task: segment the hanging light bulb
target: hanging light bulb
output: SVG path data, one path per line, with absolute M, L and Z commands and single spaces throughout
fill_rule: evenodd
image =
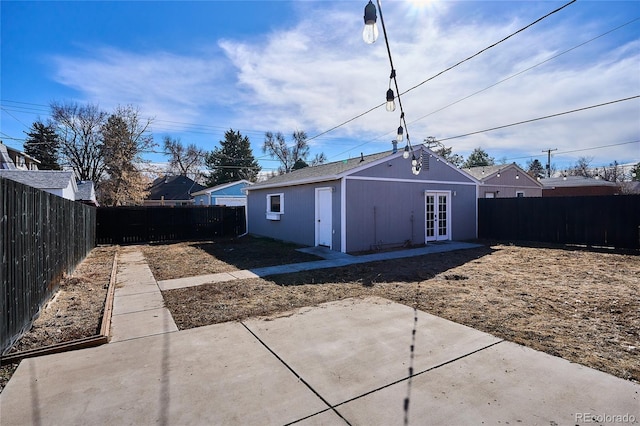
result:
M 408 144 L 407 144 L 404 149 L 403 156 L 404 159 L 408 159 L 409 157 L 409 148 Z
M 412 157 L 412 158 L 411 162 L 413 167 L 417 166 L 418 162 L 417 158 L 415 157 L 415 153 Z
M 366 6 L 364 10 L 364 22 L 365 24 L 363 32 L 363 39 L 365 43 L 369 44 L 373 44 L 377 40 L 379 33 L 378 28 L 376 23 L 377 19 L 376 7 L 371 0 Z
M 399 127 L 398 127 L 396 140 L 397 142 L 401 142 L 403 139 L 403 135 L 404 131 L 402 126 L 401 126 Z
M 418 175 L 420 173 L 420 169 L 417 167 L 412 167 L 412 172 L 414 175 Z
M 518 171 L 515 178 L 518 179 L 520 178 L 519 173 Z
M 395 102 L 395 96 L 393 91 L 390 87 L 388 90 L 386 94 L 386 111 L 391 112 L 395 111 L 396 107 Z

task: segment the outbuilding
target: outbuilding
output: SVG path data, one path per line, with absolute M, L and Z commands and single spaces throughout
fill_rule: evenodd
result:
M 217 205 L 226 206 L 246 206 L 246 197 L 245 188 L 253 183 L 247 180 L 237 180 L 239 181 L 230 182 L 212 187 L 206 188 L 191 194 L 194 198 L 195 205 L 213 206 Z
M 248 232 L 253 235 L 264 236 L 308 246 L 325 246 L 331 249 L 347 253 L 382 249 L 394 247 L 421 245 L 444 240 L 469 240 L 477 237 L 477 202 L 479 181 L 469 174 L 449 163 L 425 147 L 420 145 L 413 152 L 423 167 L 417 175 L 412 172 L 411 160 L 403 158 L 403 152 L 385 152 L 304 168 L 257 183 L 247 188 L 247 210 Z

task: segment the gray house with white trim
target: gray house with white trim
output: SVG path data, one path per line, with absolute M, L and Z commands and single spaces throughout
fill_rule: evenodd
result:
M 469 240 L 477 237 L 477 202 L 479 181 L 469 174 L 449 163 L 425 147 L 416 147 L 416 155 L 422 155 L 423 167 L 418 176 L 412 173 L 410 161 L 402 157 L 402 152 L 385 152 L 301 169 L 260 182 L 246 188 L 248 232 L 253 235 L 264 236 L 308 246 L 323 246 L 342 252 L 355 252 L 399 246 L 420 245 L 442 240 Z

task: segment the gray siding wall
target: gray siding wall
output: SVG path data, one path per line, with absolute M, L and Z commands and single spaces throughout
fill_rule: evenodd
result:
M 450 205 L 451 240 L 464 240 L 476 238 L 477 209 L 476 186 L 472 185 L 450 184 L 422 182 L 402 182 L 347 179 L 346 190 L 346 209 L 347 233 L 346 252 L 353 252 L 370 250 L 376 246 L 381 247 L 401 245 L 409 241 L 413 244 L 425 244 L 425 191 L 451 191 Z
M 334 189 L 332 196 L 332 216 L 333 236 L 332 247 L 335 251 L 340 249 L 340 183 L 335 181 L 288 187 L 254 190 L 249 190 L 247 198 L 248 232 L 254 235 L 263 236 L 307 246 L 315 246 L 315 188 L 330 187 Z M 267 202 L 267 195 L 276 193 L 284 193 L 284 213 L 280 217 L 279 221 L 266 220 Z
M 485 192 L 493 192 L 496 198 L 509 198 L 516 197 L 517 191 L 523 191 L 525 197 L 542 197 L 542 188 L 535 182 L 531 180 L 528 176 L 524 176 L 515 169 L 510 168 L 500 172 L 500 177 L 494 176 L 487 180 L 480 186 L 479 197 L 485 198 Z M 516 179 L 518 173 L 520 177 Z

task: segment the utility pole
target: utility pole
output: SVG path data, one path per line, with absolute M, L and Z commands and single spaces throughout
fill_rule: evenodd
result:
M 551 152 L 553 151 L 557 151 L 557 147 L 556 149 L 549 149 L 541 151 L 544 152 L 542 153 L 546 152 L 548 156 L 548 160 L 546 166 L 547 178 L 550 178 L 550 164 Z

